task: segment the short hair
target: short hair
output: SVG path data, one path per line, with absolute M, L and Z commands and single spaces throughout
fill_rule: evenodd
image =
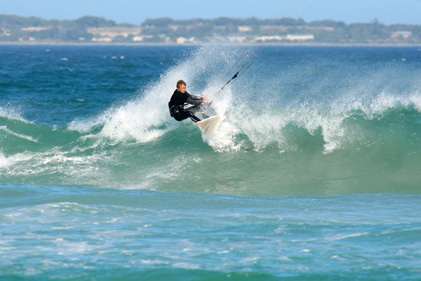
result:
M 179 80 L 177 83 L 177 88 L 178 88 L 182 85 L 186 86 L 186 82 L 183 80 Z

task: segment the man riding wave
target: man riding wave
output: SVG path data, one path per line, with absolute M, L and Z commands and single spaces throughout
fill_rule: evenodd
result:
M 180 79 L 177 83 L 177 88 L 174 92 L 168 104 L 169 106 L 170 115 L 177 121 L 181 121 L 189 117 L 194 123 L 202 120 L 193 114 L 200 111 L 205 119 L 209 117 L 203 112 L 205 110 L 204 105 L 209 103 L 206 98 L 194 95 L 189 94 L 186 90 L 186 82 Z M 187 107 L 190 103 L 191 107 Z

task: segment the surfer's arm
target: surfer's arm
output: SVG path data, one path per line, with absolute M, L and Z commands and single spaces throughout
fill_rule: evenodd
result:
M 190 94 L 186 102 L 190 104 L 196 105 L 200 104 L 204 102 L 204 98 L 199 96 L 192 95 Z

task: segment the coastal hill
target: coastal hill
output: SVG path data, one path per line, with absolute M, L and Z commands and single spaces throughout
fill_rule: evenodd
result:
M 247 18 L 243 19 L 231 18 L 176 20 L 169 18 L 148 19 L 139 25 L 127 24 L 118 24 L 114 21 L 99 17 L 85 16 L 75 20 L 47 20 L 36 17 L 23 17 L 12 15 L 0 15 L 0 43 L 67 43 L 91 43 L 158 44 L 197 44 L 210 37 L 235 42 L 251 44 L 256 43 L 285 44 L 330 44 L 347 45 L 351 44 L 402 45 L 421 45 L 421 25 L 407 25 L 403 24 L 385 25 L 375 20 L 369 23 L 356 23 L 348 24 L 338 21 L 327 20 L 307 22 L 301 19 L 286 18 L 278 19 L 269 19 Z

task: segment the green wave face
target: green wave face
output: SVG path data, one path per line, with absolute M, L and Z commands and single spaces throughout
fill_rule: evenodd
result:
M 264 195 L 295 195 L 369 193 L 419 193 L 420 182 L 418 174 L 421 167 L 420 114 L 412 108 L 390 109 L 381 115 L 369 117 L 360 111 L 342 113 L 339 122 L 337 114 L 324 115 L 318 126 L 302 123 L 303 115 L 298 115 L 294 112 L 271 112 L 271 120 L 289 120 L 281 126 L 277 123 L 271 127 L 263 122 L 254 126 L 249 114 L 243 121 L 227 114 L 215 133 L 209 136 L 202 135 L 196 125 L 186 120 L 177 127 L 171 127 L 172 123 L 156 128 L 152 127 L 145 131 L 145 135 L 151 134 L 151 140 L 140 141 L 132 137 L 117 139 L 103 133 L 108 123 L 97 126 L 86 132 L 79 132 L 66 128 L 53 127 L 4 118 L 0 120 L 1 151 L 0 158 L 0 175 L 4 183 L 11 184 L 31 183 L 41 185 L 80 185 L 124 189 L 142 189 L 166 191 L 180 191 Z M 304 118 L 314 122 L 315 116 L 313 112 L 311 117 Z M 260 113 L 256 113 L 255 120 L 259 119 Z M 155 137 L 157 130 L 161 132 L 159 136 Z

